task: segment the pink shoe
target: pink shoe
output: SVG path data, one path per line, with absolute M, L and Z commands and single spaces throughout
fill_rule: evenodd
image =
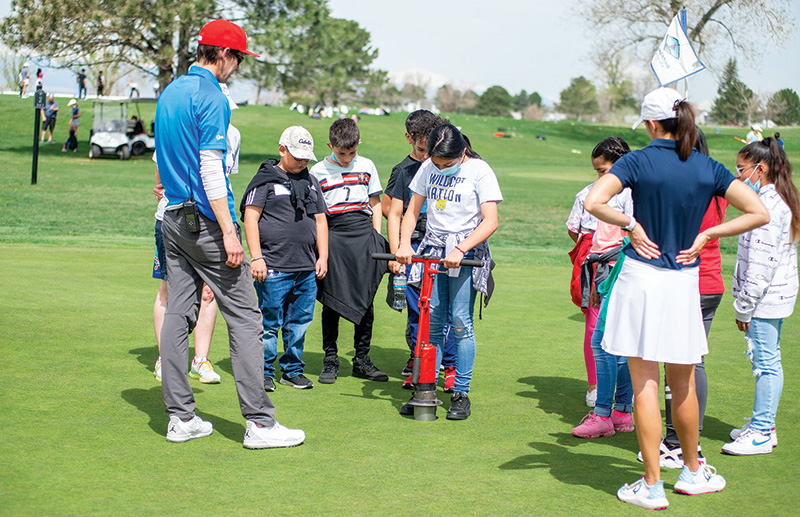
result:
M 634 432 L 634 424 L 632 416 L 632 413 L 625 413 L 614 410 L 611 416 L 611 420 L 613 424 L 614 430 L 617 432 Z
M 591 438 L 608 437 L 613 436 L 615 432 L 614 426 L 611 417 L 601 417 L 597 415 L 592 411 L 582 419 L 581 423 L 576 427 L 572 429 L 572 434 L 577 437 L 593 439 Z

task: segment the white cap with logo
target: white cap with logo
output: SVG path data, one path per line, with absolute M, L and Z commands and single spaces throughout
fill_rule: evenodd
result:
M 677 103 L 684 99 L 675 89 L 664 87 L 660 87 L 646 94 L 643 100 L 641 108 L 641 114 L 637 121 L 633 124 L 632 129 L 636 129 L 644 120 L 664 120 L 677 118 Z
M 295 159 L 302 160 L 312 160 L 317 161 L 313 151 L 314 145 L 312 136 L 303 126 L 292 126 L 285 129 L 282 134 L 279 141 L 279 145 L 285 146 L 290 153 Z

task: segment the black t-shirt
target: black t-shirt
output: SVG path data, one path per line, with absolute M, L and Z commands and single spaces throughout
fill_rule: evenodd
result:
M 320 213 L 324 214 L 327 209 L 318 180 L 308 173 L 307 180 L 303 180 L 299 174 L 285 174 L 298 192 L 303 190 L 304 185 L 297 185 L 306 181 L 311 181 L 309 193 L 314 209 L 296 209 L 291 203 L 291 193 L 287 187 L 280 183 L 267 183 L 250 192 L 245 205 L 264 207 L 258 224 L 261 250 L 268 268 L 287 273 L 309 271 L 314 271 L 317 258 L 316 253 L 316 243 L 317 235 L 315 214 Z
M 392 172 L 386 188 L 385 193 L 393 198 L 402 199 L 403 203 L 403 213 L 405 214 L 411 198 L 412 193 L 409 187 L 411 182 L 419 169 L 422 163 L 414 159 L 409 155 L 392 169 Z M 412 241 L 421 240 L 425 233 L 426 225 L 426 205 L 424 205 L 417 220 L 415 231 L 412 235 Z

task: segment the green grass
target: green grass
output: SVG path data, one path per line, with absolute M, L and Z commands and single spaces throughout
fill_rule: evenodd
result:
M 247 451 L 240 446 L 245 426 L 236 403 L 224 322 L 220 317 L 210 353 L 223 382 L 212 387 L 193 382 L 200 416 L 214 422 L 213 436 L 176 446 L 163 440 L 166 424 L 160 389 L 151 374 L 156 355 L 151 314 L 157 283 L 151 279 L 153 214 L 152 163 L 147 159 L 89 161 L 86 157 L 90 106 L 85 102 L 80 154 L 60 154 L 66 118 L 59 122 L 57 143 L 41 147 L 38 186 L 30 186 L 32 111 L 29 101 L 0 97 L 5 123 L 0 131 L 0 205 L 4 219 L 0 226 L 0 318 L 3 377 L 0 401 L 0 515 L 209 513 L 226 514 L 456 514 L 537 515 L 640 511 L 615 501 L 616 488 L 642 475 L 633 433 L 592 441 L 574 439 L 569 431 L 587 411 L 583 403 L 582 318 L 568 297 L 569 241 L 563 225 L 576 192 L 594 178 L 588 155 L 597 141 L 611 133 L 625 137 L 635 148 L 646 144 L 645 132 L 578 124 L 454 117 L 498 174 L 506 201 L 500 205 L 501 228 L 491 241 L 497 265 L 495 297 L 475 326 L 479 347 L 471 396 L 474 412 L 466 422 L 416 422 L 396 414 L 410 393 L 401 389 L 399 371 L 407 356 L 403 338 L 404 316 L 377 302 L 372 359 L 390 375 L 390 383 L 368 383 L 349 376 L 352 346 L 344 345 L 342 375 L 336 384 L 303 391 L 280 386 L 273 396 L 281 423 L 305 429 L 308 443 L 289 450 Z M 663 471 L 673 514 L 757 513 L 790 515 L 797 502 L 798 423 L 799 318 L 788 318 L 783 329 L 785 385 L 778 421 L 781 445 L 769 456 L 741 458 L 720 455 L 719 448 L 752 407 L 753 383 L 741 335 L 735 328 L 730 295 L 725 296 L 712 329 L 707 367 L 711 392 L 702 443 L 707 458 L 729 482 L 721 494 L 688 498 L 670 493 L 678 472 Z M 232 180 L 237 200 L 261 160 L 275 152 L 277 138 L 285 126 L 303 123 L 313 134 L 321 158 L 329 122 L 311 120 L 284 109 L 247 106 L 233 115 L 243 135 L 242 172 Z M 392 165 L 406 154 L 402 114 L 362 119 L 362 154 L 374 160 L 385 183 Z M 317 321 L 310 327 L 304 356 L 309 376 L 315 381 L 321 367 L 320 327 Z M 728 128 L 719 136 L 709 129 L 712 154 L 730 166 L 738 148 Z M 735 239 L 727 239 L 723 261 L 726 283 L 730 280 Z M 800 129 L 780 130 L 790 147 L 800 139 Z M 500 127 L 515 131 L 516 138 L 496 139 L 490 135 Z M 344 323 L 341 342 L 346 345 L 352 326 Z

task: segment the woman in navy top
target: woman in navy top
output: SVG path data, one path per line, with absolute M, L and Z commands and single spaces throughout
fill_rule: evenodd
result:
M 600 220 L 617 225 L 630 232 L 631 244 L 623 250 L 626 257 L 608 303 L 606 331 L 602 346 L 610 354 L 627 356 L 634 390 L 635 424 L 645 467 L 645 476 L 632 485 L 624 485 L 617 493 L 619 500 L 651 509 L 665 508 L 668 504 L 660 478 L 659 451 L 661 436 L 661 418 L 659 406 L 659 362 L 664 362 L 672 394 L 673 422 L 681 442 L 684 467 L 674 489 L 691 495 L 721 491 L 726 482 L 711 466 L 698 464 L 698 407 L 694 381 L 694 367 L 708 351 L 701 314 L 696 260 L 701 250 L 710 239 L 738 234 L 764 224 L 769 220 L 766 210 L 753 191 L 738 181 L 721 164 L 693 150 L 696 133 L 694 109 L 673 89 L 659 88 L 645 96 L 640 117 L 634 128 L 643 121 L 652 142 L 644 149 L 629 153 L 615 163 L 610 172 L 598 181 L 585 201 L 585 208 Z M 744 214 L 728 222 L 698 233 L 705 212 L 714 194 L 722 196 Z M 627 187 L 631 187 L 634 204 L 634 218 L 608 207 L 607 200 Z

